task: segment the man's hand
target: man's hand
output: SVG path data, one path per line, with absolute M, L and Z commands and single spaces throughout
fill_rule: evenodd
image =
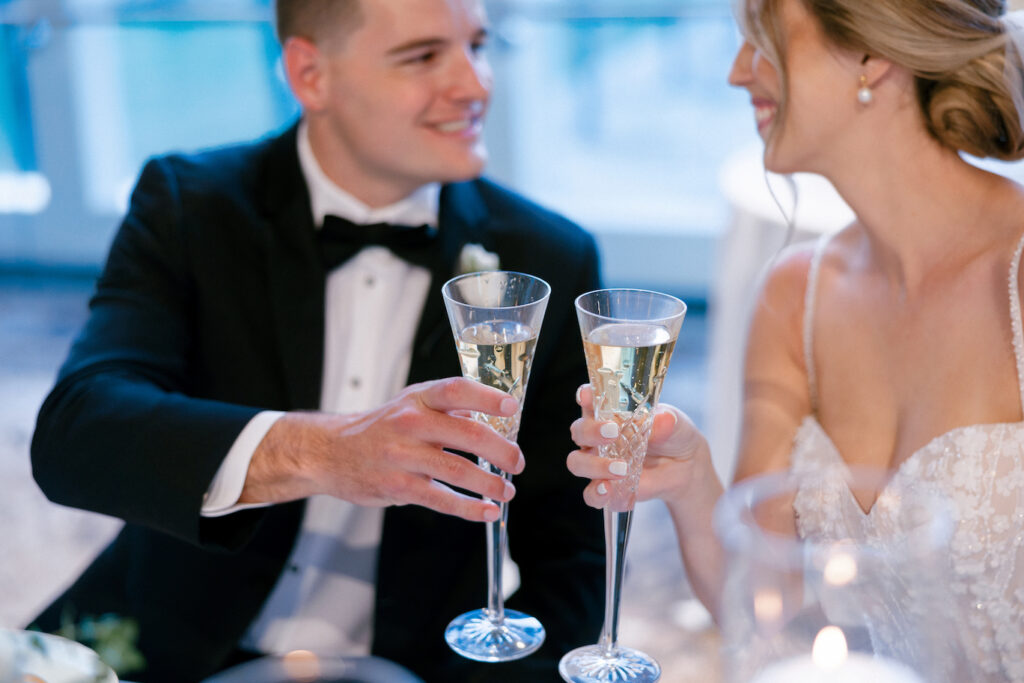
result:
M 451 490 L 457 487 L 497 501 L 508 501 L 515 493 L 514 487 L 500 476 L 489 473 L 467 458 L 447 452 L 444 448 L 473 453 L 506 472 L 521 473 L 525 463 L 519 447 L 489 427 L 467 416 L 470 410 L 497 416 L 513 416 L 520 406 L 510 395 L 467 379 L 453 378 L 412 385 L 378 409 L 362 413 L 343 415 L 295 412 L 286 414 L 271 428 L 254 454 L 239 503 L 282 502 L 324 493 L 359 505 L 378 506 L 415 504 L 472 521 L 495 521 L 499 514 L 497 505 Z

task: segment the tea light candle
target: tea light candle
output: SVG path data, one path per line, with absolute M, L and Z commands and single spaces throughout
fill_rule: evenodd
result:
M 827 626 L 820 631 L 815 639 L 811 654 L 798 656 L 775 663 L 767 667 L 752 679 L 750 683 L 819 683 L 825 681 L 829 683 L 862 683 L 867 680 L 876 683 L 924 683 L 923 678 L 905 665 L 892 659 L 855 652 L 849 654 L 845 637 L 841 629 L 834 626 Z
M 924 683 L 923 679 L 903 664 L 886 658 L 874 657 L 861 653 L 851 653 L 842 665 L 834 669 L 826 669 L 816 664 L 810 655 L 795 657 L 769 666 L 752 679 L 751 683 L 848 683 Z

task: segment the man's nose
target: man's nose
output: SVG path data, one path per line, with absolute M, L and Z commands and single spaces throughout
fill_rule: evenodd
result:
M 492 82 L 492 74 L 490 65 L 486 58 L 471 48 L 466 48 L 456 57 L 451 78 L 450 94 L 454 99 L 477 100 L 486 100 L 491 92 Z

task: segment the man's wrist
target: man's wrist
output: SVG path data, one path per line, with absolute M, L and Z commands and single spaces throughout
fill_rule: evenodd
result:
M 304 498 L 322 492 L 318 486 L 317 461 L 327 450 L 326 431 L 322 424 L 324 416 L 318 413 L 306 412 L 289 412 L 276 421 L 255 450 L 241 495 L 238 502 L 242 504 L 261 503 L 278 503 Z
M 246 479 L 250 463 L 257 448 L 275 422 L 285 414 L 279 411 L 262 411 L 252 418 L 239 433 L 213 478 L 203 498 L 201 514 L 206 517 L 215 517 L 233 513 L 247 507 L 238 504 Z

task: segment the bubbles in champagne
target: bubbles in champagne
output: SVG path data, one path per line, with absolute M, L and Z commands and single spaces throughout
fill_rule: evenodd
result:
M 590 380 L 595 392 L 594 400 L 595 416 L 601 420 L 611 420 L 619 426 L 619 437 L 613 443 L 600 446 L 601 456 L 624 460 L 628 466 L 627 477 L 611 485 L 607 501 L 608 509 L 619 512 L 632 509 L 656 404 L 675 343 L 669 331 L 662 326 L 638 323 L 612 323 L 595 328 L 583 341 Z
M 664 326 L 639 323 L 613 323 L 597 327 L 588 336 L 584 344 L 590 378 L 596 393 L 596 407 L 602 419 L 609 419 L 613 413 L 632 413 L 651 410 L 656 403 L 675 341 Z
M 510 394 L 522 402 L 524 398 L 538 333 L 528 326 L 512 321 L 492 321 L 465 328 L 457 337 L 457 347 L 464 376 Z M 478 418 L 490 424 L 501 433 L 510 438 L 515 438 L 519 424 L 519 415 L 505 418 L 480 414 Z

